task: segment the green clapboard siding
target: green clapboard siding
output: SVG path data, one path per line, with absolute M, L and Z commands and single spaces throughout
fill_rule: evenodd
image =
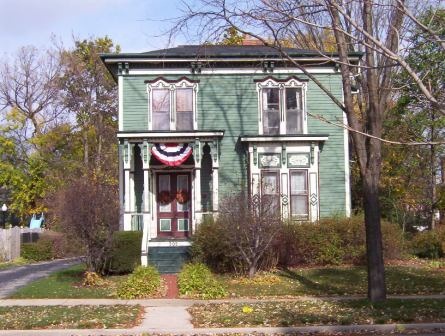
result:
M 266 77 L 262 75 L 191 75 L 187 77 L 200 80 L 198 95 L 198 130 L 224 130 L 225 133 L 220 145 L 221 157 L 220 155 L 219 183 L 220 199 L 230 192 L 247 188 L 247 163 L 243 147 L 239 142 L 239 135 L 253 135 L 258 134 L 258 97 L 254 80 Z M 308 116 L 308 133 L 329 133 L 329 139 L 325 144 L 320 157 L 320 211 L 322 217 L 345 214 L 345 181 L 344 132 L 342 128 L 327 124 Z M 155 78 L 157 76 L 126 76 L 123 81 L 124 95 L 123 103 L 124 111 L 123 127 L 125 131 L 142 131 L 147 130 L 148 120 L 146 87 L 143 81 Z M 332 121 L 342 120 L 342 112 L 311 80 L 308 85 L 307 98 L 307 104 L 308 112 L 315 115 L 319 114 Z M 321 74 L 317 78 L 329 88 L 338 99 L 342 99 L 341 79 L 339 75 Z M 208 174 L 203 176 L 202 186 L 204 194 L 210 192 L 211 183 Z M 211 200 L 203 201 L 205 208 L 211 208 Z M 179 79 L 181 75 L 164 77 L 168 79 Z M 275 75 L 284 78 L 288 75 Z

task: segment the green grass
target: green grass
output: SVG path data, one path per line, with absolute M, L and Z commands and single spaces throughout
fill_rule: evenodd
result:
M 0 262 L 0 270 L 1 270 L 16 266 L 20 266 L 32 263 L 32 262 L 23 258 L 20 257 L 12 261 L 6 262 Z
M 324 325 L 376 324 L 405 323 L 445 322 L 445 299 L 439 300 L 428 299 L 406 300 L 391 299 L 383 303 L 373 305 L 368 300 L 336 301 L 320 301 L 265 302 L 249 304 L 232 304 L 228 303 L 214 304 L 200 304 L 192 306 L 188 309 L 192 316 L 192 322 L 195 327 L 235 327 L 244 326 L 249 327 L 260 326 L 283 327 L 291 326 Z
M 125 278 L 124 276 L 117 276 L 107 277 L 109 284 L 99 287 L 86 287 L 82 286 L 82 277 L 85 270 L 84 265 L 77 265 L 67 269 L 53 273 L 48 277 L 35 281 L 20 289 L 9 298 L 16 298 L 14 299 L 25 298 L 108 298 L 116 298 L 115 290 L 116 291 L 117 284 Z
M 109 306 L 102 305 L 98 306 L 22 306 L 0 307 L 0 330 L 55 329 L 65 329 L 72 328 L 76 329 L 99 328 L 128 328 L 139 324 L 143 313 L 143 308 L 138 305 L 133 306 L 127 305 L 113 305 Z
M 317 268 L 295 269 L 277 272 L 272 278 L 273 281 L 261 281 L 262 274 L 257 279 L 235 278 L 228 276 L 220 276 L 219 278 L 224 284 L 231 296 L 238 297 L 296 296 L 307 295 L 323 296 L 328 295 L 350 295 L 367 293 L 367 276 L 365 267 L 331 267 L 327 268 Z M 422 267 L 386 266 L 386 278 L 388 294 L 399 295 L 434 294 L 445 294 L 445 269 Z

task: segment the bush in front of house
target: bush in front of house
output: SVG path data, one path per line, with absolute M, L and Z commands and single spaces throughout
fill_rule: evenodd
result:
M 110 273 L 120 274 L 131 273 L 140 263 L 141 253 L 142 231 L 118 231 L 113 234 L 111 252 L 111 256 L 109 270 Z
M 48 236 L 41 235 L 41 237 L 36 242 L 30 243 L 23 243 L 21 246 L 21 256 L 27 260 L 34 261 L 39 262 L 37 261 L 42 261 L 51 260 L 55 258 L 55 254 L 54 243 Z
M 37 241 L 30 243 L 23 243 L 21 246 L 21 257 L 22 257 L 28 260 L 37 261 L 52 260 L 52 259 L 76 256 L 81 255 L 82 251 L 76 242 L 73 243 L 65 234 L 53 231 L 45 231 L 40 233 Z
M 208 267 L 202 263 L 191 263 L 183 266 L 178 278 L 179 294 L 189 297 L 195 297 L 205 299 L 214 299 L 224 297 L 228 294 L 227 293 L 223 286 L 217 281 Z
M 161 278 L 159 273 L 155 267 L 151 266 L 139 266 L 135 268 L 133 273 L 129 275 L 127 280 L 119 284 L 117 291 L 117 296 L 122 299 L 139 299 L 148 298 L 160 295 L 162 291 L 162 287 Z
M 349 218 L 338 218 L 324 219 L 316 223 L 300 223 L 290 222 L 286 224 L 280 242 L 280 264 L 287 266 L 291 266 L 303 264 L 320 265 L 357 264 L 364 264 L 366 259 L 365 234 L 365 229 L 363 218 L 358 216 Z M 404 239 L 403 234 L 399 227 L 395 224 L 384 221 L 381 223 L 383 243 L 384 255 L 386 259 L 397 259 L 404 255 Z
M 412 238 L 410 245 L 411 252 L 418 257 L 423 258 L 434 259 L 443 257 L 445 254 L 445 230 L 436 230 L 420 232 L 415 234 Z

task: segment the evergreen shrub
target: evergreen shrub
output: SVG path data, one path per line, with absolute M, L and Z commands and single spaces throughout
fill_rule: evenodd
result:
M 129 275 L 127 280 L 119 284 L 117 291 L 117 296 L 122 299 L 139 299 L 148 298 L 160 295 L 162 291 L 162 287 L 161 278 L 159 273 L 155 267 L 151 266 L 143 267 L 145 266 L 139 266 L 135 268 L 133 273 Z
M 111 253 L 110 266 L 109 272 L 117 274 L 131 273 L 140 263 L 141 253 L 142 231 L 118 231 L 113 234 Z
M 223 297 L 227 295 L 227 293 L 223 286 L 218 282 L 207 266 L 202 263 L 192 263 L 184 265 L 178 277 L 179 294 L 191 297 L 196 297 L 204 299 L 214 299 Z

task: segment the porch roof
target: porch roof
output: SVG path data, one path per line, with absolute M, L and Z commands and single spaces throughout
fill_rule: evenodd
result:
M 330 134 L 299 134 L 297 135 L 244 135 L 240 136 L 240 141 L 248 143 L 251 142 L 261 143 L 282 142 L 323 142 L 328 140 Z
M 117 133 L 117 137 L 120 139 L 129 139 L 134 140 L 138 139 L 156 142 L 165 141 L 193 141 L 197 139 L 204 140 L 208 140 L 219 139 L 224 136 L 224 130 L 204 130 L 200 131 L 197 130 L 193 131 L 129 131 L 122 131 Z

